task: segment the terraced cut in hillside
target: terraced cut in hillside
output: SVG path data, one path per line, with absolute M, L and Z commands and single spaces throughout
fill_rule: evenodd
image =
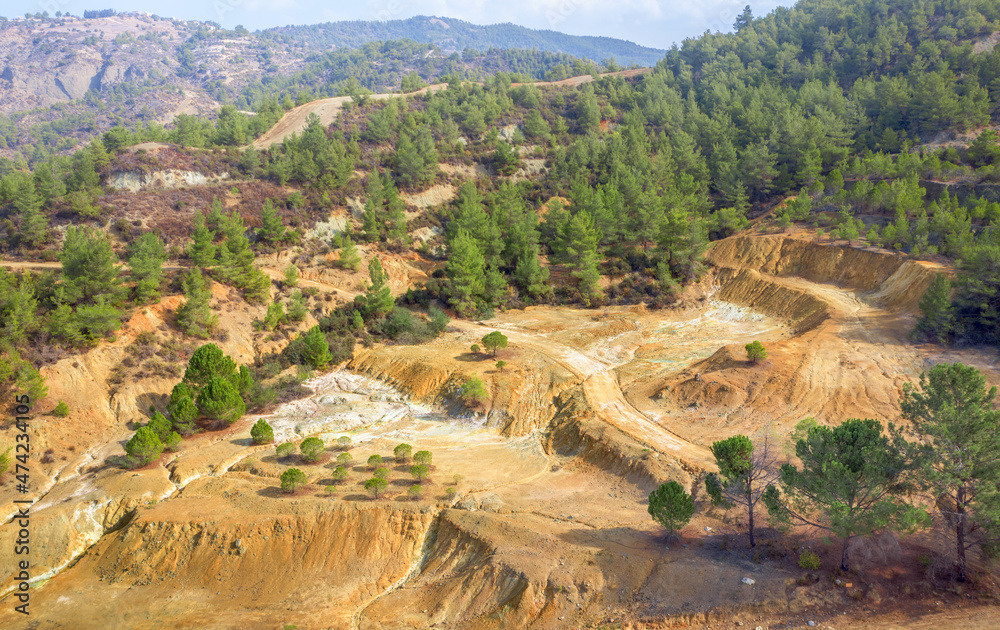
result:
M 646 494 L 659 482 L 673 478 L 691 489 L 712 465 L 710 442 L 736 431 L 785 433 L 805 415 L 833 423 L 863 412 L 894 420 L 898 386 L 926 365 L 955 358 L 938 348 L 901 343 L 933 270 L 895 255 L 827 246 L 781 236 L 735 237 L 716 243 L 710 253 L 711 277 L 687 294 L 685 307 L 660 312 L 637 307 L 588 310 L 536 306 L 479 323 L 453 322 L 444 337 L 423 346 L 382 346 L 358 352 L 350 364 L 309 381 L 311 397 L 285 404 L 268 416 L 278 443 L 317 436 L 332 446 L 317 464 L 278 460 L 273 446 L 252 446 L 249 416 L 226 431 L 195 437 L 176 455 L 140 470 L 123 472 L 100 464 L 118 451 L 125 433 L 113 431 L 64 466 L 33 509 L 37 582 L 31 605 L 44 612 L 40 626 L 4 608 L 0 615 L 5 628 L 281 627 L 382 629 L 403 628 L 589 627 L 657 618 L 686 623 L 784 623 L 803 616 L 852 627 L 887 627 L 887 619 L 866 620 L 845 591 L 822 584 L 797 585 L 793 563 L 756 563 L 731 536 L 738 530 L 717 511 L 701 511 L 679 541 L 666 541 L 646 512 Z M 408 464 L 392 462 L 386 496 L 374 501 L 363 487 L 369 454 L 389 455 L 400 441 L 433 453 L 433 466 L 421 499 L 410 499 Z M 475 371 L 484 379 L 491 398 L 473 413 L 455 403 L 455 388 Z M 469 346 L 494 329 L 509 337 L 503 373 L 494 367 L 495 358 L 469 352 Z M 352 474 L 341 484 L 332 480 L 337 437 L 351 436 Z M 279 491 L 277 477 L 288 464 L 303 468 L 308 484 L 291 497 Z M 978 366 L 997 382 L 994 353 L 962 351 L 962 360 Z M 741 346 L 754 338 L 768 345 L 769 360 L 751 367 Z M 7 527 L 0 531 L 2 567 L 13 547 Z M 997 617 L 983 612 L 969 627 L 991 627 Z

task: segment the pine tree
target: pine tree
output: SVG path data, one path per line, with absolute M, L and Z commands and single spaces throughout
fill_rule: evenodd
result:
M 482 298 L 485 288 L 485 261 L 474 239 L 464 230 L 460 229 L 450 243 L 448 261 L 446 267 L 446 273 L 451 282 L 449 303 L 461 314 L 468 314 L 475 308 L 478 301 Z
M 197 348 L 189 360 L 183 379 L 184 382 L 195 388 L 204 387 L 211 381 L 218 379 L 229 380 L 237 371 L 236 363 L 229 357 L 214 343 L 208 343 Z
M 48 219 L 37 206 L 31 206 L 20 213 L 20 225 L 19 238 L 21 242 L 30 247 L 37 247 L 43 244 L 46 240 L 46 236 L 48 228 Z
M 196 430 L 195 420 L 199 417 L 200 413 L 194 401 L 195 392 L 188 384 L 181 382 L 174 386 L 167 409 L 174 430 L 178 431 L 182 435 L 189 435 Z
M 272 200 L 268 197 L 263 205 L 260 216 L 262 224 L 261 228 L 257 229 L 257 234 L 260 239 L 272 245 L 280 241 L 285 235 L 286 229 L 282 222 L 281 217 L 277 214 Z
M 508 287 L 504 274 L 494 266 L 490 266 L 486 271 L 484 282 L 483 298 L 485 303 L 494 307 L 501 304 L 503 296 L 506 294 Z
M 383 207 L 385 195 L 383 182 L 381 177 L 377 171 L 373 171 L 369 176 L 366 191 L 367 198 L 365 202 L 362 229 L 362 233 L 365 240 L 369 242 L 375 242 L 381 239 L 385 218 Z
M 101 295 L 110 301 L 117 301 L 122 293 L 119 276 L 118 259 L 113 250 L 106 234 L 95 229 L 70 226 L 66 231 L 61 257 L 62 275 L 67 297 L 70 301 L 77 302 L 82 301 L 91 302 Z
M 295 323 L 304 321 L 307 315 L 308 311 L 306 304 L 306 299 L 302 291 L 295 290 L 290 297 L 287 310 L 287 320 Z
M 408 235 L 405 208 L 405 204 L 399 196 L 398 191 L 393 183 L 390 181 L 385 185 L 386 203 L 386 220 L 388 224 L 386 234 L 388 241 L 403 245 L 408 244 L 410 240 Z
M 343 268 L 353 270 L 357 270 L 361 263 L 361 258 L 355 245 L 352 240 L 350 234 L 343 236 L 342 245 L 339 254 L 338 264 Z
M 162 242 L 157 234 L 146 232 L 132 243 L 128 262 L 132 277 L 136 281 L 135 292 L 137 301 L 144 303 L 152 301 L 159 297 L 159 286 L 163 278 L 162 266 L 166 258 L 166 251 Z
M 591 131 L 596 131 L 601 119 L 600 108 L 592 88 L 588 89 L 584 88 L 577 98 L 576 111 L 578 122 L 582 131 L 586 132 Z
M 384 271 L 379 259 L 374 256 L 368 266 L 370 283 L 364 296 L 365 314 L 369 317 L 382 317 L 389 314 L 394 309 L 394 302 L 388 282 L 388 277 Z
M 524 296 L 534 299 L 540 299 L 552 290 L 547 284 L 550 272 L 540 264 L 538 246 L 536 242 L 523 249 L 517 260 L 513 275 L 514 280 Z
M 550 134 L 550 130 L 548 124 L 537 109 L 531 109 L 527 115 L 523 124 L 524 134 L 527 138 L 532 139 L 544 140 L 548 138 Z
M 393 161 L 395 178 L 404 187 L 412 186 L 422 183 L 426 178 L 427 165 L 418 149 L 409 136 L 404 133 L 397 144 L 396 151 Z
M 39 321 L 38 312 L 38 303 L 33 285 L 25 276 L 15 285 L 14 281 L 4 282 L 5 276 L 13 278 L 7 275 L 5 271 L 0 271 L 0 300 L 0 336 L 13 345 L 18 345 L 26 341 L 29 335 L 37 329 Z
M 653 519 L 668 531 L 668 537 L 672 537 L 676 531 L 685 526 L 693 515 L 695 510 L 693 499 L 683 488 L 679 483 L 671 481 L 661 485 L 649 495 L 647 511 Z
M 192 243 L 188 245 L 187 252 L 188 257 L 199 267 L 206 268 L 213 266 L 216 262 L 216 248 L 214 244 L 215 233 L 207 228 L 205 215 L 201 212 L 197 212 L 194 217 L 194 229 L 192 235 Z
M 996 387 L 987 388 L 985 378 L 976 368 L 955 363 L 935 365 L 928 373 L 920 374 L 919 390 L 908 383 L 904 385 L 900 407 L 904 418 L 910 421 L 919 442 L 908 446 L 918 465 L 922 484 L 937 498 L 936 504 L 955 537 L 958 580 L 965 581 L 967 577 L 966 551 L 979 544 L 988 552 L 995 552 L 1000 533 L 1000 436 L 996 429 L 1000 422 L 1000 412 L 995 409 Z
M 915 333 L 921 334 L 938 343 L 944 344 L 950 342 L 955 329 L 955 321 L 954 310 L 951 299 L 951 284 L 947 276 L 943 274 L 938 274 L 931 283 L 918 304 L 921 314 L 915 329 Z
M 208 381 L 198 394 L 195 403 L 200 411 L 209 418 L 221 421 L 231 425 L 240 419 L 246 413 L 246 406 L 240 395 L 236 386 L 227 378 L 218 377 Z
M 246 288 L 250 282 L 254 268 L 255 255 L 251 249 L 249 240 L 245 234 L 246 230 L 243 217 L 234 211 L 229 215 L 224 215 L 220 228 L 226 238 L 220 248 L 220 267 L 218 272 L 225 281 L 238 288 Z
M 185 279 L 183 283 L 185 302 L 177 308 L 176 315 L 178 325 L 187 334 L 203 338 L 207 338 L 218 325 L 218 316 L 212 313 L 209 303 L 211 292 L 200 269 L 194 268 Z
M 582 210 L 572 217 L 565 232 L 564 239 L 568 264 L 572 270 L 571 275 L 578 280 L 577 288 L 585 305 L 589 305 L 602 297 L 602 292 L 598 284 L 599 280 L 597 245 L 600 238 L 599 232 L 595 229 L 592 218 L 588 212 Z
M 302 356 L 304 361 L 314 369 L 325 369 L 333 359 L 328 341 L 319 326 L 314 326 L 302 337 L 303 341 L 303 349 Z
M 795 444 L 795 455 L 802 463 L 801 469 L 791 463 L 781 466 L 780 485 L 769 485 L 763 498 L 770 515 L 777 520 L 823 529 L 842 539 L 840 569 L 848 570 L 849 541 L 856 536 L 870 536 L 882 531 L 910 532 L 928 524 L 930 520 L 925 512 L 908 504 L 903 496 L 909 488 L 905 474 L 907 464 L 902 454 L 883 433 L 882 424 L 876 420 L 849 419 L 837 427 L 813 426 Z
M 746 510 L 750 547 L 756 546 L 755 533 L 755 515 L 756 507 L 771 483 L 777 479 L 776 459 L 769 441 L 766 437 L 756 445 L 745 435 L 737 435 L 727 439 L 714 442 L 711 449 L 719 469 L 719 474 L 711 473 L 705 478 L 706 490 L 711 497 L 713 504 L 727 506 L 735 504 Z
M 134 435 L 125 445 L 125 449 L 132 467 L 139 467 L 147 465 L 159 457 L 164 448 L 162 441 L 158 438 L 155 432 L 147 426 L 143 426 L 138 429 Z

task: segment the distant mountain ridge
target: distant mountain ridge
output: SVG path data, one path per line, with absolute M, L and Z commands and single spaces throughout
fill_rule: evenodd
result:
M 516 49 L 531 49 L 563 53 L 600 62 L 613 57 L 619 64 L 628 65 L 652 66 L 662 59 L 667 51 L 641 46 L 629 41 L 607 37 L 575 36 L 551 30 L 536 30 L 509 23 L 482 26 L 456 19 L 432 16 L 417 16 L 409 19 L 386 21 L 343 21 L 304 26 L 277 27 L 259 32 L 261 36 L 281 41 L 292 38 L 314 49 L 356 48 L 368 42 L 408 39 L 423 43 L 432 43 L 447 51 L 458 52 L 468 49 L 484 51 L 490 48 Z

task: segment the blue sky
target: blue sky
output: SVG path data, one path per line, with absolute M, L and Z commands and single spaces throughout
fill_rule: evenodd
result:
M 51 14 L 61 11 L 81 16 L 85 9 L 115 8 L 120 11 L 141 10 L 168 17 L 197 20 L 209 20 L 231 27 L 241 24 L 252 30 L 291 24 L 306 24 L 342 20 L 374 20 L 403 19 L 417 15 L 433 15 L 457 18 L 480 24 L 511 22 L 534 28 L 556 30 L 577 35 L 602 35 L 630 40 L 646 46 L 665 48 L 688 37 L 697 36 L 706 30 L 727 31 L 749 0 L 389 0 L 85 0 L 3 0 L 0 14 L 9 17 L 46 10 Z M 756 16 L 764 15 L 779 5 L 790 6 L 792 0 L 750 0 L 750 4 Z

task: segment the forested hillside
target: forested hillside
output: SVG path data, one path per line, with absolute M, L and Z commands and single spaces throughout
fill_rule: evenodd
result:
M 816 237 L 891 248 L 915 257 L 942 256 L 961 261 L 954 308 L 947 290 L 937 303 L 945 312 L 930 329 L 942 340 L 997 343 L 1000 302 L 1000 197 L 997 193 L 1000 145 L 993 127 L 1000 102 L 999 7 L 978 1 L 805 0 L 761 19 L 741 16 L 736 34 L 703 36 L 669 52 L 652 74 L 625 78 L 615 75 L 577 86 L 513 86 L 510 74 L 498 73 L 477 85 L 450 74 L 448 90 L 416 97 L 374 101 L 360 90 L 367 62 L 363 58 L 343 87 L 354 101 L 328 129 L 314 117 L 302 134 L 260 151 L 245 146 L 285 113 L 276 96 L 295 85 L 322 89 L 323 60 L 285 87 L 261 85 L 245 96 L 259 105 L 255 116 L 224 106 L 215 119 L 181 115 L 170 126 L 116 127 L 72 156 L 3 163 L 1 243 L 5 255 L 63 261 L 63 273 L 5 275 L 0 307 L 4 337 L 25 348 L 49 344 L 78 347 L 112 333 L 124 310 L 167 290 L 186 290 L 189 301 L 201 300 L 199 283 L 167 286 L 157 273 L 117 280 L 112 261 L 124 255 L 142 265 L 170 256 L 240 290 L 248 300 L 267 300 L 270 280 L 254 270 L 254 254 L 297 245 L 308 255 L 333 250 L 343 266 L 357 265 L 357 244 L 376 252 L 408 252 L 435 268 L 428 283 L 399 300 L 412 310 L 445 305 L 462 317 L 484 317 L 498 309 L 549 302 L 589 305 L 643 302 L 655 307 L 674 303 L 682 286 L 701 277 L 706 243 L 747 228 L 748 218 L 770 213 L 760 229 L 817 228 Z M 107 187 L 114 173 L 165 169 L 167 159 L 130 146 L 148 141 L 173 143 L 169 156 L 187 168 L 230 178 L 194 201 L 178 192 L 122 194 Z M 325 324 L 325 333 L 395 337 L 414 328 L 410 310 L 360 302 Z M 305 239 L 309 227 L 352 204 L 360 210 L 335 239 Z M 85 279 L 92 270 L 69 263 L 92 250 L 108 261 L 99 284 Z M 432 188 L 452 192 L 441 202 L 418 206 L 405 200 Z M 390 55 L 419 43 L 364 48 Z M 139 217 L 127 208 L 140 200 L 150 210 Z M 380 269 L 372 271 L 372 284 L 385 283 Z M 222 197 L 235 209 L 223 213 Z
M 482 52 L 450 53 L 432 44 L 409 41 L 372 42 L 325 52 L 310 50 L 305 42 L 252 34 L 245 29 L 223 30 L 218 25 L 131 14 L 81 19 L 66 15 L 55 17 L 41 14 L 16 22 L 0 19 L 0 43 L 7 55 L 0 63 L 0 157 L 37 163 L 54 153 L 65 153 L 116 124 L 126 127 L 169 124 L 180 114 L 211 118 L 222 105 L 232 104 L 251 112 L 265 112 L 280 103 L 287 108 L 314 98 L 337 95 L 361 88 L 374 91 L 393 91 L 451 76 L 478 81 L 498 71 L 515 73 L 525 80 L 559 79 L 594 71 L 596 64 L 578 57 L 542 50 L 517 50 L 498 45 Z
M 404 20 L 376 21 L 345 21 L 306 26 L 289 26 L 263 31 L 261 36 L 285 43 L 304 43 L 310 48 L 322 50 L 333 48 L 358 48 L 367 42 L 404 39 L 433 44 L 447 51 L 462 52 L 463 56 L 473 51 L 485 52 L 491 49 L 520 49 L 562 53 L 602 63 L 612 58 L 622 65 L 651 66 L 662 58 L 664 51 L 640 46 L 628 41 L 605 37 L 574 36 L 549 30 L 535 30 L 509 23 L 481 26 L 450 18 L 418 16 Z

